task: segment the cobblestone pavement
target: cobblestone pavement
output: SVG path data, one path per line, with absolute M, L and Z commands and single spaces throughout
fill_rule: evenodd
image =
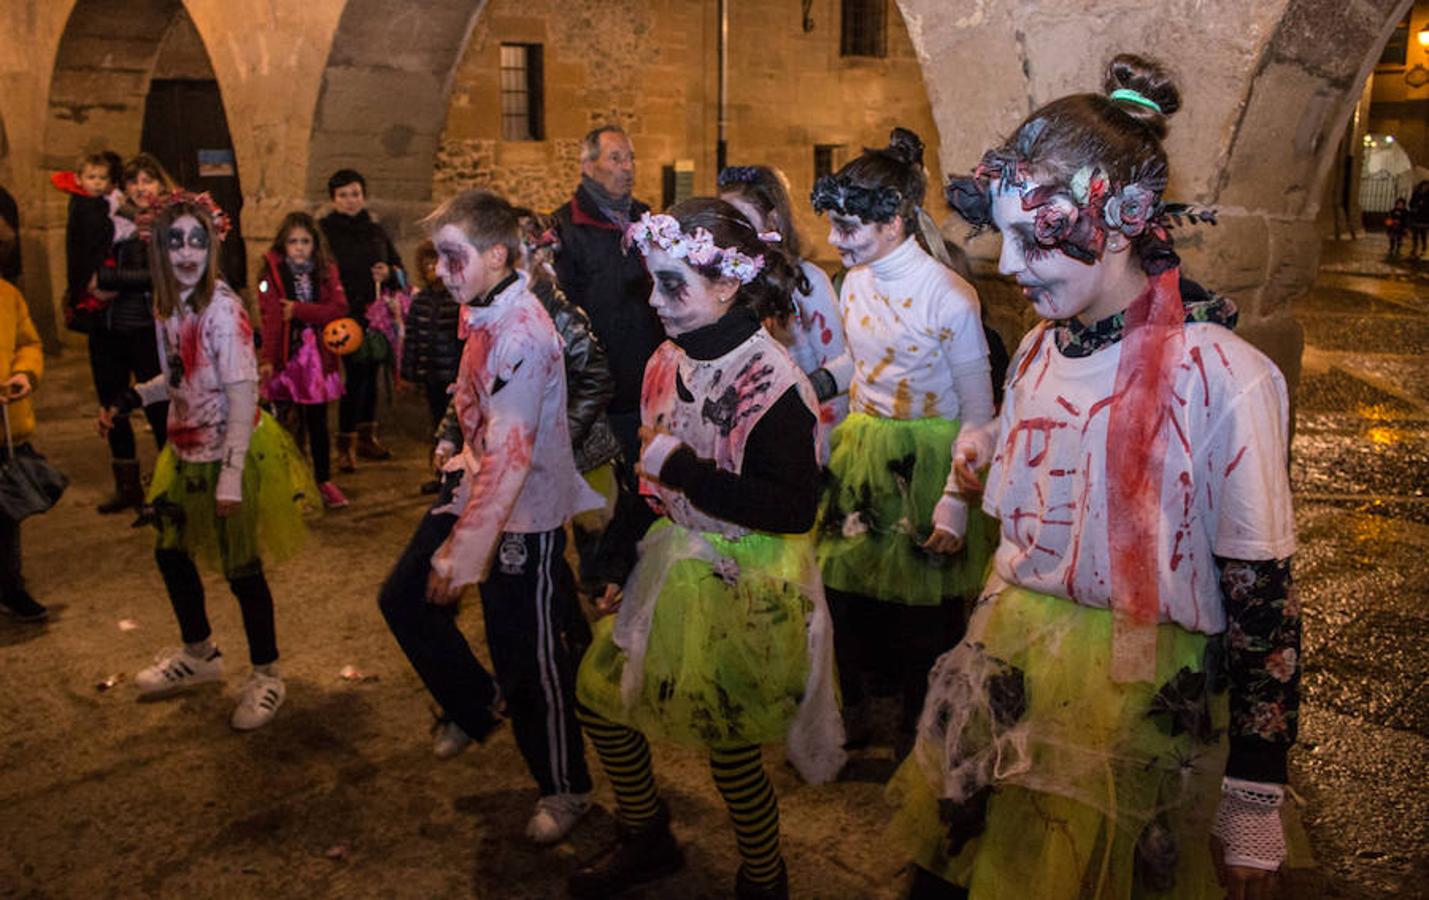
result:
M 82 353 L 56 360 L 41 393 L 39 446 L 72 475 L 73 486 L 57 510 L 25 525 L 26 567 L 34 593 L 56 612 L 48 626 L 26 628 L 0 621 L 0 661 L 6 687 L 0 703 L 0 896 L 561 897 L 565 873 L 609 839 L 614 820 L 598 809 L 557 849 L 537 852 L 521 835 L 535 797 L 507 728 L 484 746 L 444 764 L 430 756 L 429 701 L 381 623 L 375 591 L 423 511 L 419 400 L 398 397 L 397 461 L 368 465 L 342 481 L 354 505 L 317 521 L 309 554 L 273 572 L 288 700 L 275 723 L 260 732 L 239 736 L 226 723 L 246 666 L 238 611 L 220 580 L 207 578 L 215 637 L 227 651 L 228 681 L 170 701 L 140 704 L 127 681 L 103 693 L 95 685 L 112 675 L 131 676 L 177 638 L 145 531 L 93 511 L 107 477 L 106 450 L 91 430 L 92 400 Z M 1301 544 L 1296 570 L 1305 607 L 1305 709 L 1293 774 L 1318 867 L 1289 878 L 1285 897 L 1429 897 L 1429 518 L 1429 361 L 1429 278 L 1412 266 L 1383 264 L 1366 244 L 1331 246 L 1316 291 L 1296 308 L 1308 337 L 1293 466 Z M 881 836 L 886 817 L 879 781 L 890 771 L 886 755 L 860 759 L 853 781 L 815 788 L 799 784 L 775 750 L 770 755 L 796 897 L 896 897 L 902 858 Z M 697 753 L 657 747 L 655 764 L 691 863 L 685 873 L 645 890 L 645 898 L 729 896 L 737 858 L 721 805 Z M 461 618 L 475 646 L 481 642 L 480 614 L 471 604 Z M 597 799 L 609 809 L 611 796 L 602 782 Z

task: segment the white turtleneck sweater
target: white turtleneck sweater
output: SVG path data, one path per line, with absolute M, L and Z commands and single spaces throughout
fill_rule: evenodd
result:
M 902 420 L 931 417 L 961 420 L 966 427 L 991 420 L 993 408 L 987 349 L 976 292 L 969 283 L 925 253 L 912 237 L 885 257 L 850 270 L 840 290 L 840 309 L 854 370 L 848 388 L 852 412 Z

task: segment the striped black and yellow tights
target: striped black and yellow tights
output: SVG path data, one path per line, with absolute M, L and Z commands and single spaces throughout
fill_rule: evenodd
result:
M 759 745 L 710 749 L 711 775 L 728 808 L 734 829 L 746 879 L 754 886 L 774 885 L 782 868 L 778 804 L 763 764 Z M 637 828 L 656 819 L 659 806 L 648 743 L 640 732 L 605 719 L 582 707 L 578 714 L 587 737 L 593 745 L 616 796 L 619 817 L 627 827 Z

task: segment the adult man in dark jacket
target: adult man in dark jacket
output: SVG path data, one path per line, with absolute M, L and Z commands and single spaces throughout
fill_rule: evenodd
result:
M 566 296 L 588 314 L 594 334 L 605 347 L 616 389 L 606 414 L 628 462 L 639 458 L 639 402 L 645 364 L 666 335 L 648 301 L 651 283 L 640 253 L 625 253 L 621 243 L 625 227 L 649 209 L 631 196 L 634 180 L 634 154 L 629 138 L 618 125 L 605 125 L 586 134 L 582 155 L 582 179 L 573 198 L 554 213 L 560 246 L 555 262 L 558 283 Z
M 13 283 L 18 283 L 22 270 L 20 244 L 18 207 L 14 198 L 4 187 L 0 185 L 0 277 Z
M 394 245 L 381 225 L 372 219 L 366 208 L 365 178 L 355 170 L 341 169 L 329 177 L 328 188 L 334 210 L 318 221 L 337 264 L 349 307 L 349 315 L 366 329 L 366 310 L 377 297 L 377 284 L 394 290 L 403 284 L 402 263 Z M 350 473 L 355 467 L 355 456 L 378 460 L 388 459 L 392 455 L 377 439 L 377 390 L 382 367 L 391 363 L 391 357 L 377 358 L 368 350 L 344 358 L 347 390 L 339 403 L 338 457 L 340 469 Z

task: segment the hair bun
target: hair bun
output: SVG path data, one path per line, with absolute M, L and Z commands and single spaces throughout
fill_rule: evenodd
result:
M 1114 105 L 1145 124 L 1155 132 L 1158 138 L 1164 138 L 1166 130 L 1166 119 L 1179 110 L 1181 105 L 1179 90 L 1170 74 L 1158 61 L 1131 54 L 1119 54 L 1110 61 L 1104 80 L 1104 92 L 1109 95 L 1120 88 L 1135 91 L 1159 106 L 1161 112 L 1127 100 L 1111 100 Z
M 891 132 L 888 148 L 889 152 L 909 165 L 921 166 L 923 162 L 924 144 L 920 137 L 914 132 L 908 129 L 896 126 Z

